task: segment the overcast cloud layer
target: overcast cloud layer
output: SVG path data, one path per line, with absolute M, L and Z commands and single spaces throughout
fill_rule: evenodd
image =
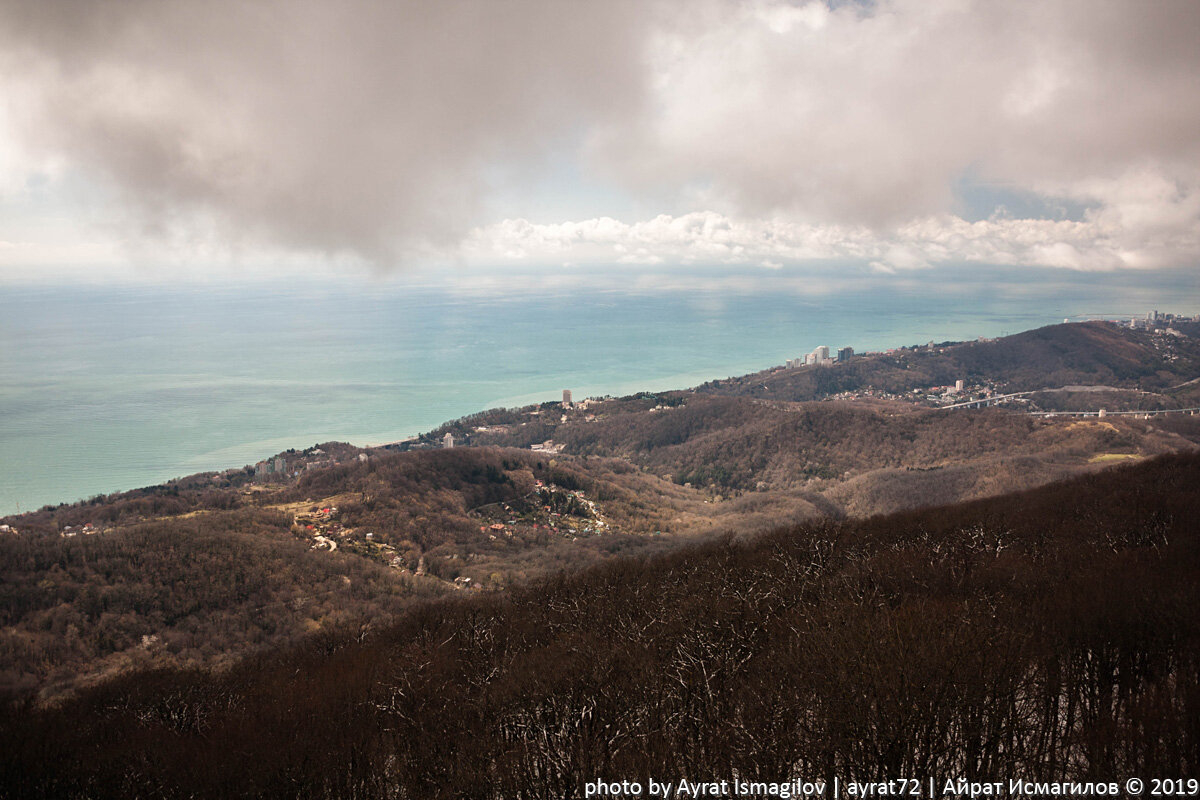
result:
M 54 239 L 66 225 L 103 223 L 115 242 L 157 241 L 358 258 L 383 265 L 435 258 L 506 262 L 750 263 L 772 268 L 813 259 L 858 259 L 885 273 L 955 260 L 1100 270 L 1196 266 L 1200 247 L 1200 4 L 1193 2 L 988 2 L 913 0 L 859 4 L 740 2 L 635 3 L 487 2 L 0 2 L 0 171 L 0 202 L 11 223 L 0 229 L 0 268 L 120 258 L 104 241 Z M 551 202 L 507 209 L 497 198 L 520 198 L 527 185 Z M 595 219 L 554 218 L 554 197 L 565 207 L 595 207 Z

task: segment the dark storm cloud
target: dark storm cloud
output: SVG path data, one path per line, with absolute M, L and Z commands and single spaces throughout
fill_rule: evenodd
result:
M 1195 263 L 1200 233 L 1200 4 L 1189 0 L 1014 2 L 911 0 L 847 3 L 710 0 L 631 2 L 232 2 L 0 2 L 0 68 L 8 99 L 8 123 L 28 151 L 115 187 L 144 229 L 210 231 L 209 239 L 390 260 L 398 253 L 456 252 L 465 235 L 473 252 L 567 259 L 581 243 L 608 257 L 649 260 L 719 253 L 730 258 L 863 257 L 887 271 L 953 258 L 1091 269 L 1146 268 Z M 483 216 L 520 217 L 487 205 L 488 198 L 522 197 L 524 180 L 570 195 L 581 175 L 619 186 L 656 220 L 557 220 L 537 226 Z M 971 224 L 954 216 L 965 180 L 973 198 L 1029 196 L 1028 208 L 1082 208 L 1075 220 L 1013 220 L 1010 208 Z
M 27 146 L 110 178 L 151 227 L 168 227 L 178 213 L 208 212 L 227 235 L 239 232 L 287 245 L 386 257 L 396 244 L 433 243 L 462 233 L 477 209 L 491 163 L 533 162 L 586 127 L 626 114 L 639 103 L 642 72 L 636 21 L 626 4 L 502 2 L 145 2 L 5 3 L 0 14 L 3 79 L 23 90 L 16 116 Z

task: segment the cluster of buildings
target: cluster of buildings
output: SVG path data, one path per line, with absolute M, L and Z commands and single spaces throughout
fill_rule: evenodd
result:
M 844 362 L 849 360 L 855 355 L 852 347 L 839 348 L 836 352 L 836 359 L 830 356 L 830 348 L 826 346 L 819 346 L 811 352 L 801 357 L 790 359 L 786 362 L 786 368 L 796 368 L 809 365 L 828 365 L 836 362 Z
M 589 397 L 579 401 L 573 401 L 571 389 L 563 389 L 561 406 L 563 410 L 569 410 L 574 409 L 581 410 L 585 410 L 595 404 L 598 399 Z
M 1168 326 L 1175 322 L 1195 322 L 1200 321 L 1200 316 L 1189 317 L 1172 314 L 1160 314 L 1158 310 L 1152 310 L 1146 313 L 1145 319 L 1137 318 L 1130 319 L 1127 324 L 1130 329 L 1151 329 Z
M 287 467 L 286 460 L 281 457 L 276 457 L 255 463 L 254 473 L 256 478 L 261 478 L 274 475 L 286 475 L 287 471 Z
M 65 525 L 60 533 L 60 537 L 65 538 L 71 538 L 81 534 L 87 536 L 103 532 L 103 527 L 97 526 L 90 522 L 79 526 Z

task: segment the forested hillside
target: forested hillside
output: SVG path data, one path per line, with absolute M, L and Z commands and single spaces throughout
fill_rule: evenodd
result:
M 815 376 L 860 375 L 887 383 L 891 376 L 928 382 L 941 365 L 1021 382 L 1024 370 L 1047 369 L 1045 379 L 1157 383 L 1191 374 L 1193 340 L 1159 331 L 1133 331 L 1099 323 L 1046 328 L 998 341 L 900 351 L 825 367 L 795 369 L 684 391 L 486 411 L 445 425 L 414 443 L 368 450 L 333 442 L 281 453 L 287 472 L 237 468 L 7 518 L 0 534 L 0 688 L 55 698 L 84 684 L 137 667 L 209 667 L 292 642 L 314 631 L 383 624 L 415 603 L 449 594 L 501 592 L 557 571 L 573 571 L 622 555 L 657 553 L 699 537 L 730 533 L 744 537 L 819 518 L 842 520 L 998 495 L 1166 453 L 1195 450 L 1200 442 L 1200 416 L 1041 418 L 1015 408 L 941 410 L 867 394 L 805 403 L 766 398 L 758 388 L 743 395 L 739 386 L 766 386 L 768 395 Z M 1153 395 L 1176 403 L 1200 390 L 1193 377 Z M 1043 399 L 1110 396 L 1073 385 L 1067 392 L 1042 392 Z M 448 432 L 459 445 L 449 450 L 431 446 Z
M 214 664 L 267 644 L 277 644 L 329 625 L 390 616 L 410 597 L 435 593 L 435 587 L 400 580 L 381 564 L 341 554 L 318 552 L 291 533 L 291 517 L 266 509 L 248 509 L 136 524 L 124 529 L 83 537 L 21 535 L 0 537 L 0 686 L 14 690 L 40 689 L 48 696 L 73 686 L 82 676 L 91 679 L 142 665 L 159 663 Z
M 415 601 L 456 591 L 495 590 L 553 570 L 580 568 L 617 553 L 663 546 L 654 526 L 694 532 L 711 528 L 720 516 L 696 493 L 645 475 L 620 462 L 552 460 L 526 452 L 475 448 L 416 453 L 379 453 L 370 459 L 310 471 L 288 484 L 191 489 L 192 481 L 8 518 L 19 532 L 0 535 L 0 690 L 37 690 L 49 698 L 86 681 L 141 665 L 212 665 L 338 625 L 379 624 Z M 588 518 L 530 507 L 522 514 L 504 510 L 532 493 L 539 481 L 550 499 L 584 497 Z M 800 499 L 767 504 L 766 520 L 755 522 L 753 511 L 736 516 L 754 530 L 817 513 Z
M 1044 419 L 1004 409 L 931 410 L 898 403 L 856 403 L 847 401 L 792 403 L 744 397 L 678 393 L 667 398 L 609 400 L 545 421 L 541 419 L 475 434 L 474 440 L 520 447 L 549 438 L 562 445 L 566 454 L 617 456 L 675 481 L 727 492 L 762 490 L 806 491 L 821 497 L 833 508 L 854 513 L 884 512 L 915 504 L 936 504 L 1021 488 L 1090 468 L 1093 458 L 1117 455 L 1143 457 L 1195 446 L 1200 439 L 1200 427 L 1191 416 L 1168 422 L 1112 417 L 1105 420 Z M 966 489 L 958 495 L 939 494 L 922 503 L 920 494 L 890 497 L 874 486 L 898 470 L 908 472 L 968 468 L 993 476 L 991 491 Z M 848 488 L 839 484 L 854 479 Z
M 956 380 L 1001 384 L 1009 391 L 1026 391 L 1075 385 L 1104 385 L 1160 392 L 1200 374 L 1200 338 L 1168 334 L 1165 329 L 1134 330 L 1105 321 L 1054 325 L 993 340 L 957 343 L 924 344 L 854 359 L 831 367 L 775 370 L 707 383 L 697 389 L 706 393 L 743 395 L 782 400 L 810 400 L 867 388 L 900 394 L 919 388 L 954 384 Z
M 1162 457 L 1009 496 L 861 521 L 819 521 L 749 538 L 731 537 L 648 557 L 622 558 L 498 594 L 462 596 L 409 609 L 392 626 L 318 635 L 299 646 L 251 658 L 220 672 L 160 670 L 117 678 L 52 708 L 4 704 L 0 726 L 0 782 L 13 797 L 319 797 L 504 798 L 581 797 L 585 780 L 664 777 L 700 780 L 877 779 L 905 775 L 1019 776 L 1032 780 L 1111 780 L 1130 775 L 1196 775 L 1200 766 L 1200 519 L 1200 455 Z

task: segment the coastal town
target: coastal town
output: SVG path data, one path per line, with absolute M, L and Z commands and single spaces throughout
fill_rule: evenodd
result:
M 847 401 L 873 399 L 909 402 L 933 408 L 955 409 L 984 407 L 1010 404 L 1023 407 L 1030 413 L 1046 416 L 1071 415 L 1104 416 L 1108 413 L 1131 414 L 1196 413 L 1197 408 L 1128 410 L 1113 411 L 1098 408 L 1087 411 L 1048 411 L 1030 404 L 1035 391 L 1012 392 L 1003 382 L 988 379 L 974 380 L 959 378 L 951 384 L 913 388 L 905 392 L 890 392 L 871 387 L 827 394 L 823 399 Z M 1151 310 L 1143 317 L 1101 319 L 1115 325 L 1151 333 L 1153 346 L 1169 364 L 1179 357 L 1174 351 L 1173 340 L 1187 337 L 1173 325 L 1200 323 L 1200 315 L 1185 316 Z M 850 346 L 838 348 L 833 356 L 828 346 L 822 345 L 767 372 L 773 374 L 805 368 L 826 368 L 849 362 L 856 358 L 855 350 Z M 936 343 L 930 340 L 927 344 L 858 353 L 857 357 L 895 357 L 902 366 L 905 356 L 920 353 L 943 353 L 947 348 L 964 344 L 956 342 Z M 1112 392 L 1129 391 L 1107 386 L 1078 385 L 1044 389 L 1040 391 L 1059 393 L 1072 392 Z M 980 343 L 992 342 L 994 338 L 980 337 L 974 341 Z M 1071 319 L 1064 319 L 1063 324 L 1071 324 Z

